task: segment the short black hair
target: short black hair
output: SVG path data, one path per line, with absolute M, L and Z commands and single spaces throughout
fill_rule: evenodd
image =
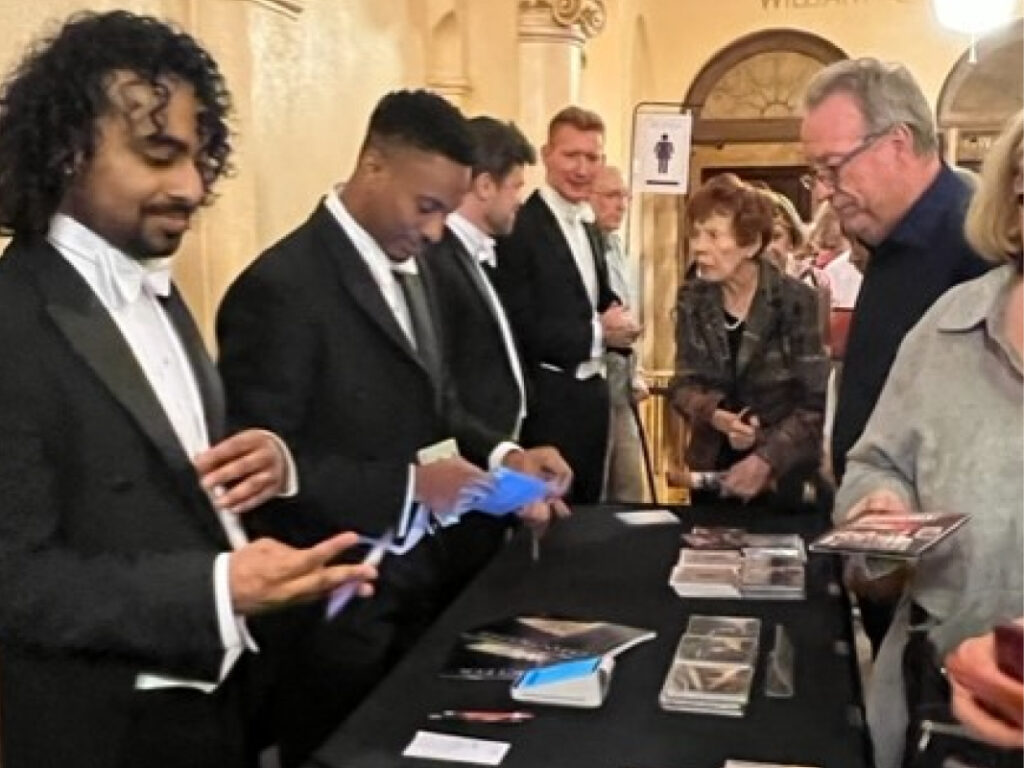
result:
M 474 143 L 474 160 L 472 166 L 472 174 L 474 178 L 484 173 L 490 174 L 499 183 L 517 166 L 532 165 L 536 162 L 536 151 L 519 129 L 511 122 L 506 123 L 487 116 L 478 116 L 469 120 L 469 127 Z
M 461 165 L 471 166 L 473 162 L 473 143 L 466 119 L 456 107 L 442 97 L 428 91 L 420 90 L 401 90 L 388 93 L 379 101 L 371 115 L 366 138 L 362 151 L 371 146 L 399 145 L 441 155 Z
M 151 84 L 159 99 L 149 118 L 159 130 L 164 124 L 168 92 L 160 80 L 167 77 L 192 85 L 199 105 L 198 126 L 200 145 L 199 170 L 209 202 L 212 184 L 230 169 L 230 132 L 226 120 L 232 106 L 225 82 L 213 59 L 190 35 L 153 17 L 136 15 L 123 10 L 106 13 L 83 12 L 72 15 L 53 36 L 37 41 L 0 87 L 0 232 L 7 234 L 43 234 L 72 181 L 78 165 L 94 157 L 97 119 L 109 112 L 113 105 L 107 92 L 113 72 L 129 71 Z

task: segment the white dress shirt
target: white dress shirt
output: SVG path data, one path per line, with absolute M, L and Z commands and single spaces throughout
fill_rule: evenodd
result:
M 573 203 L 567 200 L 549 185 L 543 184 L 538 191 L 542 199 L 552 212 L 569 246 L 593 311 L 592 324 L 592 341 L 589 360 L 578 365 L 574 376 L 581 380 L 597 375 L 605 376 L 606 371 L 603 357 L 605 350 L 602 325 L 597 310 L 599 298 L 599 285 L 596 262 L 584 224 L 594 222 L 594 213 L 587 203 Z
M 83 278 L 114 321 L 147 378 L 187 455 L 192 457 L 210 447 L 201 397 L 195 377 L 180 339 L 158 299 L 170 294 L 170 259 L 153 260 L 145 264 L 122 253 L 72 218 L 57 213 L 51 221 L 48 240 Z M 225 651 L 218 682 L 223 681 L 245 648 L 255 651 L 257 647 L 248 632 L 243 618 L 234 614 L 229 585 L 229 553 L 221 553 L 215 557 L 213 580 L 219 632 Z M 216 689 L 217 684 L 152 674 L 138 674 L 136 688 L 194 687 L 208 693 Z M 218 518 L 233 548 L 247 544 L 247 537 L 236 516 L 229 512 L 217 509 Z
M 386 303 L 415 348 L 415 336 L 409 311 L 404 294 L 393 273 L 397 271 L 419 274 L 415 260 L 411 258 L 401 263 L 393 262 L 375 240 L 350 214 L 339 197 L 341 186 L 326 193 L 324 204 L 355 247 L 381 291 Z M 413 548 L 424 535 L 434 529 L 430 510 L 422 504 L 414 503 L 415 466 L 410 464 L 403 506 L 398 515 L 398 523 L 395 530 L 395 543 L 386 546 L 390 553 L 401 555 Z M 510 451 L 520 449 L 515 443 L 501 442 L 490 452 L 489 465 L 492 469 L 500 465 L 504 458 Z M 373 538 L 361 537 L 365 543 L 378 543 Z
M 831 291 L 831 304 L 833 309 L 854 309 L 864 277 L 851 261 L 851 249 L 847 249 L 830 261 L 823 269 L 829 280 Z
M 499 326 L 509 362 L 520 393 L 520 407 L 513 435 L 517 438 L 527 413 L 526 394 L 522 369 L 510 326 L 502 304 L 490 281 L 481 265 L 486 264 L 493 268 L 497 266 L 497 259 L 494 239 L 486 234 L 457 211 L 448 216 L 447 221 L 449 227 L 472 257 L 473 266 L 486 290 L 486 299 Z
M 607 249 L 605 254 L 610 288 L 621 300 L 624 305 L 631 310 L 635 310 L 636 306 L 635 292 L 633 287 L 635 282 L 631 274 L 630 266 L 619 235 L 615 232 L 611 232 L 606 235 Z

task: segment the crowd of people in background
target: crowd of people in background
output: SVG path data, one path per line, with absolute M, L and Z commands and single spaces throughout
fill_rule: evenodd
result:
M 219 356 L 215 367 L 168 273 L 190 219 L 230 167 L 229 92 L 214 60 L 192 37 L 157 20 L 119 11 L 78 15 L 28 53 L 0 93 L 0 227 L 14 238 L 0 263 L 0 479 L 0 688 L 2 751 L 6 767 L 112 765 L 252 767 L 262 749 L 275 744 L 285 768 L 300 765 L 413 645 L 518 524 L 541 533 L 574 504 L 646 499 L 638 403 L 651 394 L 639 362 L 640 316 L 635 257 L 619 234 L 630 200 L 630 182 L 605 156 L 605 120 L 572 105 L 552 116 L 545 137 L 527 137 L 513 124 L 486 115 L 468 119 L 441 97 L 419 89 L 390 92 L 375 106 L 352 171 L 315 202 L 309 218 L 254 259 L 229 288 L 215 319 Z M 867 715 L 878 768 L 940 766 L 950 756 L 976 766 L 1020 765 L 1024 729 L 1000 708 L 1011 680 L 995 661 L 993 626 L 1023 615 L 1024 475 L 1022 345 L 1024 335 L 1022 117 L 1017 114 L 986 159 L 976 190 L 940 158 L 930 106 L 907 68 L 864 57 L 824 67 L 806 88 L 801 133 L 814 212 L 806 224 L 786 195 L 730 174 L 713 175 L 688 195 L 683 231 L 687 268 L 675 306 L 676 363 L 668 398 L 687 426 L 686 465 L 721 478 L 713 498 L 786 508 L 813 505 L 839 523 L 867 512 L 955 511 L 971 514 L 971 524 L 911 570 L 853 558 L 845 566 L 876 655 Z M 469 514 L 448 526 L 461 497 L 501 466 L 543 479 L 549 493 L 506 522 Z M 947 739 L 921 740 L 930 723 L 958 716 L 968 728 Z M 324 617 L 327 594 L 346 584 L 364 598 Z M 356 564 L 357 541 L 392 553 L 379 567 Z M 540 159 L 544 182 L 525 199 L 525 170 Z

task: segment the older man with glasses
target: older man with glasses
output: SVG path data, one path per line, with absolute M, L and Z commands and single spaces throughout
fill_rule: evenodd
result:
M 837 62 L 818 73 L 805 92 L 801 141 L 811 172 L 803 180 L 818 198 L 831 202 L 846 232 L 862 241 L 871 253 L 851 324 L 832 437 L 832 464 L 837 484 L 842 480 L 847 452 L 859 438 L 879 396 L 902 339 L 940 295 L 954 285 L 979 275 L 988 268 L 964 240 L 963 223 L 971 190 L 941 160 L 930 106 L 910 72 L 904 66 L 866 58 Z M 892 615 L 884 589 L 875 589 L 873 599 L 860 598 L 865 629 L 876 652 Z M 898 595 L 896 578 L 890 590 Z

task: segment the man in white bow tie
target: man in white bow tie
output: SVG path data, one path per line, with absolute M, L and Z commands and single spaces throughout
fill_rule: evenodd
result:
M 216 65 L 191 37 L 152 18 L 114 12 L 76 15 L 51 39 L 32 49 L 3 87 L 0 142 L 0 228 L 15 236 L 0 262 L 0 497 L 0 657 L 2 661 L 3 757 L 6 768 L 145 765 L 163 768 L 238 768 L 254 765 L 256 747 L 246 722 L 254 646 L 245 617 L 376 574 L 370 567 L 326 565 L 356 540 L 348 533 L 301 551 L 269 539 L 249 541 L 238 516 L 274 496 L 295 492 L 289 452 L 277 437 L 258 429 L 227 436 L 220 382 L 190 315 L 169 277 L 169 259 L 228 162 L 227 90 Z
M 516 126 L 483 115 L 466 121 L 473 144 L 473 162 L 470 188 L 455 211 L 449 215 L 440 241 L 430 246 L 420 260 L 420 270 L 433 284 L 444 342 L 445 364 L 451 375 L 460 403 L 472 416 L 509 439 L 518 441 L 528 409 L 526 384 L 516 339 L 493 283 L 497 261 L 494 238 L 510 234 L 521 203 L 525 165 L 535 163 L 536 152 Z M 443 539 L 451 561 L 453 590 L 460 590 L 474 573 L 489 560 L 501 542 L 509 522 L 480 514 L 469 514 L 456 526 L 443 530 Z M 550 515 L 569 512 L 560 499 L 529 506 L 519 517 L 538 528 L 546 525 Z
M 522 350 L 531 397 L 523 434 L 524 443 L 556 445 L 573 468 L 575 480 L 569 498 L 578 503 L 596 503 L 600 498 L 603 485 L 609 406 L 603 353 L 609 348 L 630 346 L 640 332 L 628 309 L 610 287 L 607 268 L 587 201 L 597 172 L 604 163 L 604 124 L 597 114 L 572 105 L 552 117 L 542 155 L 547 182 L 529 198 L 520 211 L 511 235 L 499 241 L 497 285 Z

